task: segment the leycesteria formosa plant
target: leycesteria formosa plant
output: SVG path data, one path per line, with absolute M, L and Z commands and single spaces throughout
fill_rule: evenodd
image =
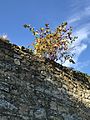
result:
M 73 63 L 73 64 L 75 63 L 73 59 L 73 55 L 75 54 L 71 54 L 70 50 L 73 50 L 69 47 L 72 45 L 73 41 L 74 41 L 78 38 L 74 36 L 72 36 L 72 27 L 68 27 L 67 22 L 65 22 L 63 23 L 56 28 L 54 32 L 51 31 L 49 24 L 45 24 L 45 28 L 40 28 L 39 30 L 35 30 L 34 27 L 30 26 L 32 25 L 25 24 L 24 27 L 25 28 L 26 28 L 30 31 L 32 32 L 35 37 L 35 41 L 33 45 L 34 47 L 34 53 L 38 55 L 40 57 L 45 57 L 55 61 L 60 60 L 62 64 L 63 63 L 67 60 L 70 60 L 68 61 Z

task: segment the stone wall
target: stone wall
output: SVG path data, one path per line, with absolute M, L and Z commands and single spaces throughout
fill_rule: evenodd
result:
M 0 39 L 0 120 L 90 120 L 90 77 L 80 72 L 75 71 L 72 69 L 64 67 L 52 61 L 43 58 L 41 59 L 36 56 L 32 55 L 31 54 L 29 50 L 24 48 L 25 47 L 19 47 L 15 45 L 10 43 L 6 40 Z

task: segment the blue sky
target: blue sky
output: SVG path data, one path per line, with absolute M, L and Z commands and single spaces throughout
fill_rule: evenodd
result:
M 31 24 L 37 29 L 43 26 L 44 26 L 45 23 L 49 23 L 52 29 L 53 29 L 63 22 L 66 21 L 70 24 L 69 25 L 73 27 L 73 34 L 77 36 L 78 36 L 78 40 L 75 42 L 76 48 L 74 51 L 76 54 L 74 58 L 76 62 L 76 64 L 74 65 L 69 64 L 71 63 L 66 62 L 64 65 L 71 67 L 73 67 L 76 69 L 86 73 L 90 74 L 90 0 L 0 0 L 0 35 L 7 34 L 11 42 L 21 46 L 21 45 L 26 46 L 30 43 L 32 43 L 34 39 L 34 38 L 31 33 L 23 28 L 23 24 L 28 23 L 26 24 Z

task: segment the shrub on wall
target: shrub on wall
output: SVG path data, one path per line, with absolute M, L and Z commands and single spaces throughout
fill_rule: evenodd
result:
M 71 54 L 70 50 L 73 50 L 70 47 L 73 42 L 74 41 L 78 38 L 72 35 L 72 27 L 68 27 L 67 22 L 65 22 L 63 23 L 56 28 L 54 32 L 51 31 L 49 24 L 45 24 L 45 28 L 41 28 L 38 30 L 36 30 L 30 25 L 25 24 L 24 27 L 28 29 L 28 30 L 32 32 L 35 37 L 35 42 L 33 43 L 34 49 L 34 53 L 40 57 L 45 57 L 50 59 L 51 60 L 56 60 L 54 61 L 60 60 L 61 62 L 62 63 L 66 61 L 67 60 L 68 60 L 73 63 L 75 63 L 73 59 L 72 59 L 74 54 Z

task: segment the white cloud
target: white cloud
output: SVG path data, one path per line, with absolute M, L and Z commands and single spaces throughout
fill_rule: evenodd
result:
M 90 6 L 87 7 L 87 5 L 81 12 L 81 9 L 78 13 L 78 10 L 73 16 L 69 18 L 68 22 L 69 24 L 73 24 L 77 23 L 78 27 L 78 28 L 74 34 L 76 36 L 78 36 L 78 39 L 74 42 L 72 46 L 75 46 L 75 48 L 76 49 L 72 50 L 72 54 L 74 52 L 76 54 L 74 58 L 76 63 L 75 65 L 76 67 L 78 63 L 78 59 L 80 55 L 81 55 L 84 50 L 86 50 L 87 46 L 89 42 L 88 39 L 89 41 L 88 37 L 89 39 L 90 31 L 90 23 L 88 23 L 80 24 L 79 26 L 78 22 L 80 22 L 81 20 L 81 22 L 86 18 L 90 16 Z M 73 67 L 72 66 L 67 60 L 64 65 L 69 67 Z M 81 27 L 82 26 L 84 27 Z
M 82 28 L 81 28 L 74 33 L 75 36 L 78 36 L 78 39 L 74 42 L 74 46 L 75 45 L 81 44 L 82 41 L 86 41 L 88 37 L 88 36 L 90 33 L 89 34 L 89 29 L 90 25 L 88 24 L 86 25 Z
M 80 20 L 80 17 L 79 16 L 75 16 L 75 17 L 69 19 L 68 22 L 70 24 L 76 22 Z
M 81 54 L 87 47 L 87 45 L 85 44 L 81 44 L 80 46 L 76 46 L 76 49 L 74 51 L 76 54 L 75 58 L 74 58 L 77 63 L 78 58 Z
M 79 40 L 77 41 L 80 41 L 87 38 L 87 30 L 88 32 L 87 28 L 83 27 L 85 28 L 81 28 L 80 30 L 76 31 L 76 35 L 78 36 Z
M 64 66 L 70 67 L 74 67 L 76 69 L 80 70 L 84 67 L 88 66 L 90 64 L 90 60 L 88 61 L 87 59 L 85 62 L 81 62 L 80 63 L 79 58 L 83 52 L 84 51 L 87 49 L 88 44 L 90 44 L 89 35 L 90 37 L 90 24 L 88 20 L 88 19 L 90 16 L 90 4 L 86 5 L 85 3 L 85 7 L 78 9 L 79 7 L 76 6 L 79 4 L 77 3 L 76 3 L 77 5 L 74 6 L 75 10 L 74 8 L 74 12 L 76 9 L 76 13 L 75 11 L 72 16 L 68 18 L 70 19 L 67 20 L 68 23 L 74 25 L 76 27 L 78 27 L 74 33 L 74 36 L 78 36 L 78 39 L 74 42 L 72 46 L 75 46 L 75 50 L 74 48 L 71 52 L 73 53 L 74 51 L 75 55 L 74 59 L 76 63 L 77 64 L 73 65 L 68 61 L 67 60 L 64 64 Z
M 75 47 L 71 52 L 71 53 L 75 53 L 74 59 L 76 64 L 74 65 L 73 65 L 68 61 L 66 61 L 63 65 L 68 67 L 72 67 L 76 68 L 78 65 L 78 59 L 80 55 L 81 55 L 83 51 L 85 51 L 87 47 L 87 44 L 88 40 L 87 42 L 88 36 L 90 33 L 88 32 L 89 30 L 89 25 L 84 26 L 86 27 L 81 28 L 74 33 L 75 36 L 78 36 L 78 39 L 74 42 L 73 43 L 71 47 L 75 46 Z M 85 41 L 86 41 L 86 42 L 85 43 Z
M 81 54 L 87 47 L 87 45 L 85 44 L 81 44 L 80 46 L 76 46 L 76 50 L 75 48 L 71 53 L 75 53 L 75 55 L 73 59 L 74 59 L 75 63 L 75 65 L 72 64 L 68 61 L 66 61 L 63 65 L 68 67 L 72 67 L 76 68 L 78 61 L 78 59 Z
M 85 8 L 78 12 L 74 13 L 74 15 L 72 16 L 67 20 L 69 24 L 71 24 L 77 22 L 81 20 L 85 17 L 86 17 L 90 16 L 90 6 L 87 7 L 87 5 Z
M 9 39 L 7 34 L 3 33 L 5 34 L 0 35 L 1 38 L 5 39 Z

